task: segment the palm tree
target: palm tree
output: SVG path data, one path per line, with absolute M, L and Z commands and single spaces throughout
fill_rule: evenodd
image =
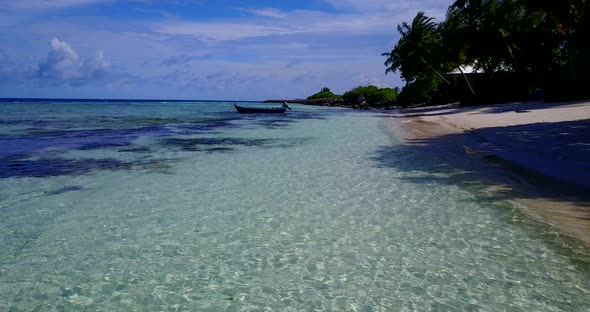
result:
M 396 27 L 401 36 L 399 41 L 391 52 L 381 54 L 386 57 L 385 66 L 387 66 L 386 73 L 400 71 L 403 79 L 410 82 L 425 74 L 427 72 L 432 71 L 448 84 L 451 83 L 434 67 L 443 68 L 442 61 L 434 52 L 441 48 L 441 35 L 438 31 L 437 25 L 433 22 L 433 18 L 428 17 L 422 12 L 418 12 L 410 25 L 404 22 Z
M 580 42 L 576 42 L 576 32 L 581 29 L 580 26 L 584 18 L 584 11 L 587 5 L 586 0 L 562 0 L 558 1 L 552 0 L 518 0 L 519 3 L 529 11 L 540 12 L 544 16 L 545 38 L 552 41 L 546 43 L 549 48 L 560 51 L 559 53 L 551 55 L 554 59 L 548 61 L 554 64 L 565 63 L 565 68 L 570 71 L 571 77 L 574 81 L 576 78 L 576 71 L 574 59 L 576 56 L 576 51 L 586 46 L 585 39 Z
M 513 0 L 457 0 L 451 5 L 447 14 L 447 21 L 450 33 L 454 34 L 454 41 L 461 45 L 468 63 L 472 63 L 492 76 L 495 71 L 508 68 L 514 57 L 517 46 L 514 41 L 513 34 L 515 19 L 515 4 Z
M 472 94 L 475 95 L 475 92 L 467 76 L 464 72 L 462 67 L 469 63 L 466 61 L 465 50 L 462 44 L 458 44 L 459 41 L 456 35 L 456 31 L 453 27 L 453 24 L 447 20 L 439 25 L 439 30 L 442 34 L 443 40 L 442 44 L 444 48 L 440 50 L 441 55 L 449 65 L 450 70 L 458 69 L 465 81 L 467 86 Z

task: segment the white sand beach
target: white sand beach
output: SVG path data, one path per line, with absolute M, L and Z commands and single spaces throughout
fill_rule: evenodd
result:
M 487 177 L 493 176 L 493 182 L 504 185 L 498 188 L 509 192 L 514 199 L 549 223 L 558 227 L 565 233 L 575 237 L 590 245 L 590 130 L 590 102 L 553 103 L 527 102 L 521 103 L 467 107 L 452 105 L 407 109 L 401 110 L 392 116 L 396 126 L 402 126 L 408 143 L 427 146 L 431 149 L 448 152 L 461 169 L 477 171 Z

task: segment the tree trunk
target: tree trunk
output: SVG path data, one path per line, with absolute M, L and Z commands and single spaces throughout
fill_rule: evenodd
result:
M 475 92 L 472 87 L 469 81 L 469 80 L 461 68 L 461 66 L 457 67 L 463 76 L 472 94 L 475 95 Z
M 421 57 L 422 62 L 432 69 L 443 81 L 449 85 L 451 85 L 451 83 L 441 74 L 436 70 L 430 64 L 425 61 L 423 57 Z

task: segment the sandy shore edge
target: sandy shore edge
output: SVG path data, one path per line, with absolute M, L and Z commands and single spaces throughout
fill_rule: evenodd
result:
M 527 102 L 488 106 L 462 107 L 451 105 L 401 110 L 390 115 L 390 130 L 401 136 L 405 143 L 426 149 L 442 157 L 455 168 L 477 174 L 491 192 L 500 193 L 518 206 L 525 209 L 528 214 L 555 227 L 564 234 L 575 238 L 590 248 L 590 102 L 556 103 Z

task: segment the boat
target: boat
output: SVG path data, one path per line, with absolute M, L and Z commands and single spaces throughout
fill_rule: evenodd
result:
M 234 104 L 234 106 L 239 113 L 242 114 L 247 114 L 266 113 L 281 114 L 285 112 L 287 108 L 283 107 L 262 108 L 245 107 Z

